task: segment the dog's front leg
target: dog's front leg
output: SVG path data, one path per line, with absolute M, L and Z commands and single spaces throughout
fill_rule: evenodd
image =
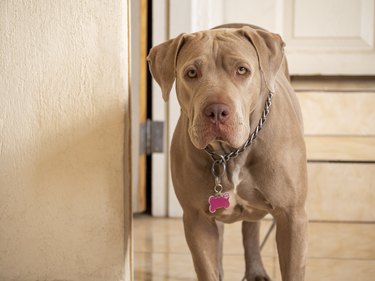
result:
M 305 267 L 307 251 L 307 228 L 308 222 L 306 213 L 304 208 L 297 208 L 299 209 L 287 210 L 282 210 L 275 213 L 274 217 L 276 221 L 277 227 L 276 237 L 281 273 L 283 281 L 303 281 L 304 279 Z
M 264 268 L 261 257 L 260 250 L 259 239 L 260 221 L 256 222 L 251 222 L 243 221 L 242 226 L 243 242 L 245 254 L 245 264 L 246 268 L 245 275 L 245 279 L 243 280 L 250 281 L 257 281 L 255 280 L 270 281 L 271 279 L 267 274 Z
M 196 273 L 199 281 L 219 281 L 223 280 L 221 265 L 222 267 L 222 246 L 220 246 L 221 240 L 220 238 L 221 232 L 214 219 L 210 218 L 203 213 L 197 212 L 184 212 L 183 219 L 186 239 L 192 255 Z

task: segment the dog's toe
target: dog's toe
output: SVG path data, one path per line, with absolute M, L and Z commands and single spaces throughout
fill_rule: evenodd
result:
M 249 277 L 243 277 L 245 278 L 241 281 L 272 281 L 270 277 L 269 278 L 267 274 L 263 275 L 257 275 Z
M 271 279 L 267 278 L 269 277 L 261 276 L 256 276 L 254 280 L 255 281 L 271 281 Z

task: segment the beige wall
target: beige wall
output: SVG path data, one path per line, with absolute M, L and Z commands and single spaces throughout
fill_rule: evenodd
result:
M 129 178 L 124 175 L 124 142 L 128 135 L 124 133 L 125 112 L 127 107 L 128 82 L 127 77 L 127 0 L 97 0 L 11 1 L 0 1 L 0 280 L 53 280 L 106 281 L 126 279 L 123 266 L 129 261 L 125 256 L 128 239 L 123 236 L 129 230 L 125 227 L 124 212 L 127 203 L 124 195 Z

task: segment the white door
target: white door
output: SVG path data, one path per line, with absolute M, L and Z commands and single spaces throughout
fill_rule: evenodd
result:
M 287 45 L 286 49 L 292 74 L 356 75 L 375 75 L 374 22 L 374 0 L 284 0 L 283 24 L 282 33 Z
M 159 12 L 154 12 L 154 36 L 160 41 L 175 37 L 182 32 L 191 32 L 211 28 L 222 23 L 249 23 L 258 25 L 281 35 L 286 43 L 286 49 L 291 75 L 375 75 L 375 53 L 374 42 L 375 24 L 374 20 L 375 10 L 375 0 L 243 0 L 192 0 L 188 1 L 170 0 L 154 0 L 154 7 L 159 7 Z M 167 163 L 162 167 L 163 173 L 159 170 L 156 176 L 165 175 L 163 185 L 158 184 L 153 186 L 153 193 L 157 194 L 158 200 L 153 200 L 154 215 L 181 216 L 182 212 L 175 197 L 172 184 L 169 176 Z M 165 118 L 168 128 L 166 145 L 167 147 L 179 115 L 179 106 L 172 92 L 170 101 L 166 108 L 165 114 L 158 115 L 159 120 Z M 154 108 L 164 108 L 160 93 L 154 93 Z M 169 2 L 169 9 L 165 9 L 166 2 Z M 157 86 L 153 86 L 154 91 L 159 91 Z M 164 162 L 168 162 L 167 154 Z M 161 169 L 160 161 L 157 168 Z

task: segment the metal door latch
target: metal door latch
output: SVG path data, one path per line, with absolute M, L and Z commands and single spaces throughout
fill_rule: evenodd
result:
M 164 153 L 164 122 L 160 121 L 154 121 L 147 119 L 146 123 L 141 123 L 140 128 L 140 154 L 150 155 L 153 153 Z

